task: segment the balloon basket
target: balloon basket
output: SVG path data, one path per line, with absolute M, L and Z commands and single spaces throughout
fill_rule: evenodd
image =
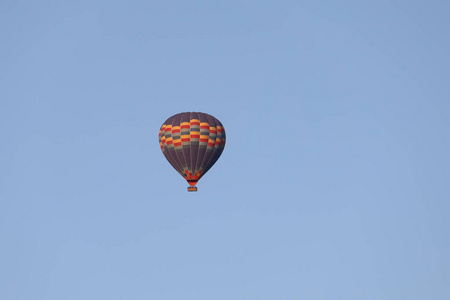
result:
M 188 192 L 196 192 L 197 191 L 197 187 L 193 187 L 191 186 L 187 188 Z

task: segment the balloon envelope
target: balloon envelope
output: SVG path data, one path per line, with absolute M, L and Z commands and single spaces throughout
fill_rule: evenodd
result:
M 178 173 L 185 178 L 192 187 L 195 186 L 199 179 L 206 174 L 218 159 L 222 153 L 225 145 L 225 131 L 221 122 L 217 119 L 209 114 L 197 112 L 187 112 L 177 114 L 167 119 L 163 124 L 159 132 L 159 141 L 161 149 L 164 155 L 169 162 Z

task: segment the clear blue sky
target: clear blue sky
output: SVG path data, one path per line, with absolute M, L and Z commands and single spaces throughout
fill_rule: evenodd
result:
M 391 299 L 450 300 L 450 186 L 450 82 L 450 3 L 443 1 L 45 1 L 2 0 L 0 4 L 0 197 L 0 300 L 122 299 L 191 300 Z M 158 147 L 158 129 L 169 116 L 184 111 L 202 111 L 216 116 L 224 125 L 228 136 L 224 153 L 210 172 L 198 183 L 198 193 L 187 193 L 187 183 L 171 168 Z

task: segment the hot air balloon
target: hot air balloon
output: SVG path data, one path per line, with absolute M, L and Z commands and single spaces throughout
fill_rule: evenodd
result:
M 188 191 L 197 191 L 196 184 L 208 171 L 215 163 L 222 153 L 225 145 L 225 131 L 221 122 L 217 119 L 209 114 L 197 112 L 183 112 L 175 115 L 167 119 L 163 124 L 159 132 L 159 141 L 162 152 L 171 165 L 189 184 Z

